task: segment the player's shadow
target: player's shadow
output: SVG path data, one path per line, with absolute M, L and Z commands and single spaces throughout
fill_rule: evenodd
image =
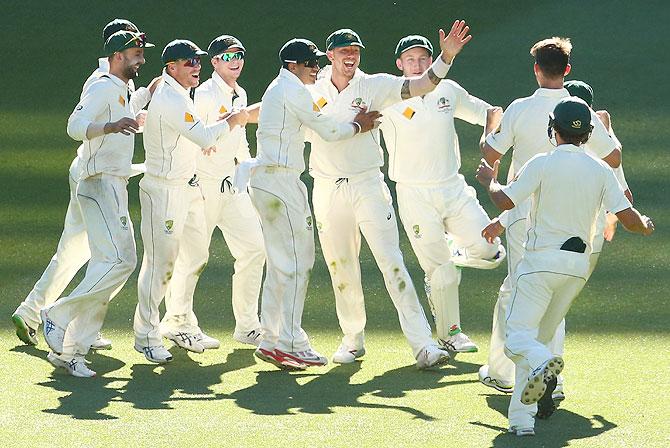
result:
M 122 400 L 131 403 L 135 409 L 172 409 L 171 402 L 182 400 L 186 401 L 211 400 L 221 399 L 210 388 L 221 383 L 221 376 L 228 372 L 246 368 L 255 364 L 253 350 L 243 349 L 236 349 L 228 355 L 224 362 L 204 366 L 189 356 L 184 350 L 172 349 L 174 359 L 168 364 L 163 366 L 154 364 L 136 364 L 131 367 L 131 379 L 127 382 L 122 395 Z M 177 392 L 189 396 L 179 397 L 173 397 Z
M 76 419 L 91 420 L 109 420 L 118 418 L 102 412 L 112 400 L 120 396 L 119 388 L 109 387 L 110 383 L 127 379 L 108 376 L 108 374 L 122 368 L 125 364 L 117 359 L 93 352 L 89 357 L 97 374 L 95 378 L 79 378 L 71 376 L 62 369 L 55 369 L 50 380 L 37 384 L 45 387 L 49 387 L 55 390 L 70 393 L 58 399 L 59 407 L 52 409 L 44 409 L 43 412 L 47 413 L 71 416 Z
M 255 384 L 247 388 L 236 391 L 230 395 L 239 407 L 250 410 L 258 415 L 288 415 L 300 413 L 319 414 L 332 414 L 335 408 L 362 408 L 384 410 L 399 410 L 419 419 L 430 421 L 435 418 L 420 410 L 392 401 L 403 397 L 410 391 L 421 390 L 437 390 L 452 385 L 475 382 L 477 380 L 465 380 L 449 379 L 464 373 L 471 373 L 478 370 L 478 365 L 459 361 L 452 365 L 432 370 L 418 371 L 414 365 L 393 369 L 360 384 L 352 383 L 351 378 L 362 369 L 362 362 L 336 366 L 324 374 L 268 371 L 259 372 Z M 359 400 L 365 396 L 390 399 L 382 403 L 374 403 Z
M 503 428 L 481 422 L 469 422 L 473 425 L 500 432 L 493 441 L 492 446 L 502 448 L 527 446 L 531 447 L 540 446 L 548 448 L 559 448 L 568 447 L 572 440 L 594 437 L 617 427 L 615 423 L 609 421 L 601 415 L 594 415 L 591 419 L 559 407 L 557 411 L 547 420 L 536 419 L 535 426 L 536 435 L 532 437 L 525 437 L 521 438 L 507 432 L 507 428 Z M 485 398 L 490 408 L 495 410 L 506 416 L 510 398 L 509 395 L 489 395 Z

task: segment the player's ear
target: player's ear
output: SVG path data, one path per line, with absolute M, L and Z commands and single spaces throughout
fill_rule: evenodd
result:
M 571 69 L 571 65 L 568 63 L 565 70 L 564 77 L 568 75 L 570 73 Z
M 397 58 L 396 61 L 396 67 L 401 71 L 403 70 L 402 66 L 402 62 L 400 58 Z
M 326 52 L 326 55 L 329 61 L 332 62 L 334 61 L 334 55 L 332 50 L 330 50 Z

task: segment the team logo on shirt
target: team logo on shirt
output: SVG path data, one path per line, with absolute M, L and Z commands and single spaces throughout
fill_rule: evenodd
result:
M 414 237 L 418 239 L 421 238 L 420 226 L 417 224 L 416 223 L 413 227 Z
M 121 215 L 120 220 L 122 227 L 123 230 L 127 230 L 128 229 L 127 224 L 127 218 L 126 216 L 122 216 Z
M 81 104 L 77 106 L 75 110 L 79 111 L 83 109 L 83 104 L 82 106 Z
M 185 112 L 185 117 L 184 115 L 185 122 L 189 122 L 192 123 L 194 122 L 194 118 L 193 115 L 187 112 Z
M 219 110 L 220 115 L 221 114 L 224 114 L 228 112 L 228 111 L 225 106 L 222 105 Z
M 321 222 L 317 221 L 316 224 L 317 230 L 318 232 L 322 232 L 323 224 Z
M 312 222 L 312 217 L 311 215 L 306 217 L 307 230 L 312 230 L 313 226 L 312 228 L 313 220 Z
M 125 107 L 126 101 L 124 97 L 120 95 L 119 94 L 118 102 L 124 107 Z
M 447 112 L 451 110 L 451 106 L 449 100 L 444 97 L 440 97 L 437 103 L 437 108 L 438 112 Z
M 363 108 L 367 108 L 367 105 L 363 99 L 359 97 L 357 97 L 352 101 L 351 106 L 352 109 L 359 110 Z
M 171 234 L 173 233 L 173 229 L 174 221 L 172 220 L 166 220 L 165 223 L 165 233 L 167 234 Z

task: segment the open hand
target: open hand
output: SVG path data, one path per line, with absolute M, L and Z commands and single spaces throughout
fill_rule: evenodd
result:
M 448 36 L 443 29 L 439 29 L 439 40 L 441 51 L 442 51 L 441 56 L 445 63 L 450 64 L 454 58 L 462 49 L 465 44 L 471 40 L 472 36 L 468 34 L 469 30 L 469 26 L 465 25 L 465 21 L 461 20 L 456 20 L 453 24 Z
M 497 181 L 497 177 L 500 163 L 499 159 L 495 161 L 493 167 L 488 164 L 484 158 L 482 158 L 479 166 L 476 173 L 476 178 L 482 186 L 488 187 L 493 179 L 494 180 Z
M 354 122 L 360 125 L 361 129 L 360 131 L 361 133 L 369 131 L 377 127 L 379 124 L 378 120 L 382 115 L 377 111 L 366 112 L 366 110 L 362 110 L 354 117 L 353 122 Z

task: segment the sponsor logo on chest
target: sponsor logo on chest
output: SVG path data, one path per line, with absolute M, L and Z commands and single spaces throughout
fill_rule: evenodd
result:
M 451 111 L 452 109 L 449 99 L 448 99 L 444 97 L 440 97 L 437 102 L 437 110 L 438 112 L 447 113 Z

